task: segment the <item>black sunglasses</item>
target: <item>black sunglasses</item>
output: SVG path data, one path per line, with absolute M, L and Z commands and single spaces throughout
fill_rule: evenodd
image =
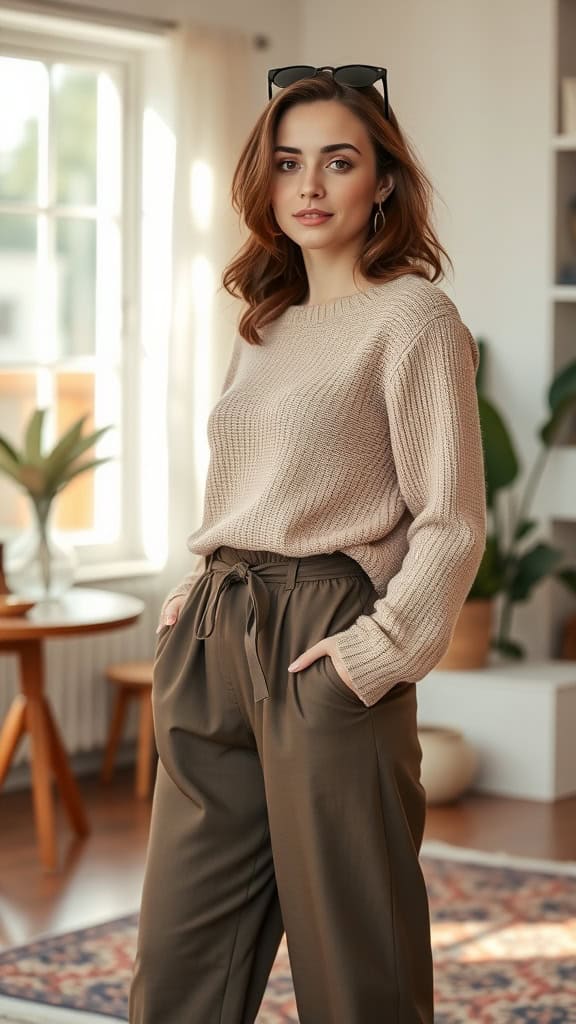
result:
M 383 81 L 384 95 L 384 105 L 385 117 L 389 120 L 389 114 L 387 80 L 387 68 L 361 64 L 351 64 L 337 67 L 326 66 L 317 68 L 312 66 L 287 66 L 268 70 L 268 99 L 272 99 L 272 84 L 283 88 L 301 79 L 315 76 L 320 72 L 326 70 L 331 71 L 335 80 L 342 84 L 357 88 L 365 88 L 374 84 L 379 80 Z

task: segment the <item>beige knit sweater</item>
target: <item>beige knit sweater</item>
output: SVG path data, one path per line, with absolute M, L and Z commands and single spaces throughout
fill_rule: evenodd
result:
M 477 572 L 486 542 L 486 509 L 483 455 L 475 382 L 479 356 L 475 340 L 444 290 L 412 273 L 356 294 L 316 305 L 292 306 L 261 331 L 265 344 L 252 347 L 237 334 L 220 396 L 209 415 L 207 429 L 210 451 L 202 525 L 186 538 L 189 551 L 205 557 L 221 544 L 301 556 L 341 550 L 357 561 L 371 578 L 378 596 L 370 613 L 361 614 L 349 628 L 332 635 L 359 697 L 369 707 L 400 681 L 417 681 L 432 669 L 447 649 L 459 613 Z M 165 599 L 186 591 L 205 566 L 204 558 Z

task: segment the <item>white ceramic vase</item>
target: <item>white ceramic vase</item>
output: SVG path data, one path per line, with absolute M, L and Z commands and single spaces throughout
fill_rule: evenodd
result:
M 422 750 L 421 782 L 425 789 L 428 804 L 438 804 L 454 801 L 467 790 L 476 776 L 479 759 L 477 753 L 458 730 L 443 726 L 423 725 L 418 727 L 418 736 Z

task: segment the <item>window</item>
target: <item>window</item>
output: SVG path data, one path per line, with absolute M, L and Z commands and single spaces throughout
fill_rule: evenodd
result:
M 57 497 L 53 525 L 68 532 L 83 564 L 156 557 L 146 542 L 147 527 L 140 514 L 146 498 L 145 468 L 154 470 L 143 456 L 146 440 L 140 427 L 142 391 L 151 375 L 140 327 L 140 282 L 146 258 L 140 242 L 146 233 L 142 208 L 145 96 L 143 53 L 161 44 L 161 36 L 97 26 L 51 17 L 0 11 L 0 400 L 0 432 L 19 448 L 33 407 L 47 407 L 43 445 L 50 448 L 71 423 L 86 414 L 85 434 L 111 423 L 112 427 L 85 458 L 112 457 L 106 464 L 76 478 Z M 29 515 L 27 497 L 0 474 L 0 530 L 4 538 L 23 528 Z M 169 194 L 171 182 L 157 182 Z

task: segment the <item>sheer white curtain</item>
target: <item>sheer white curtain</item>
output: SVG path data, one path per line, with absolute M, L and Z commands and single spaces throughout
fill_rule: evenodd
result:
M 222 271 L 245 237 L 230 201 L 231 178 L 237 158 L 258 112 L 250 101 L 249 83 L 252 73 L 253 50 L 250 38 L 236 31 L 186 23 L 175 30 L 170 39 L 176 149 L 174 188 L 172 268 L 172 300 L 167 379 L 168 518 L 169 548 L 167 565 L 157 582 L 159 599 L 200 562 L 186 548 L 186 536 L 201 523 L 208 450 L 205 430 L 207 414 L 218 396 L 229 357 L 241 304 L 220 287 Z

